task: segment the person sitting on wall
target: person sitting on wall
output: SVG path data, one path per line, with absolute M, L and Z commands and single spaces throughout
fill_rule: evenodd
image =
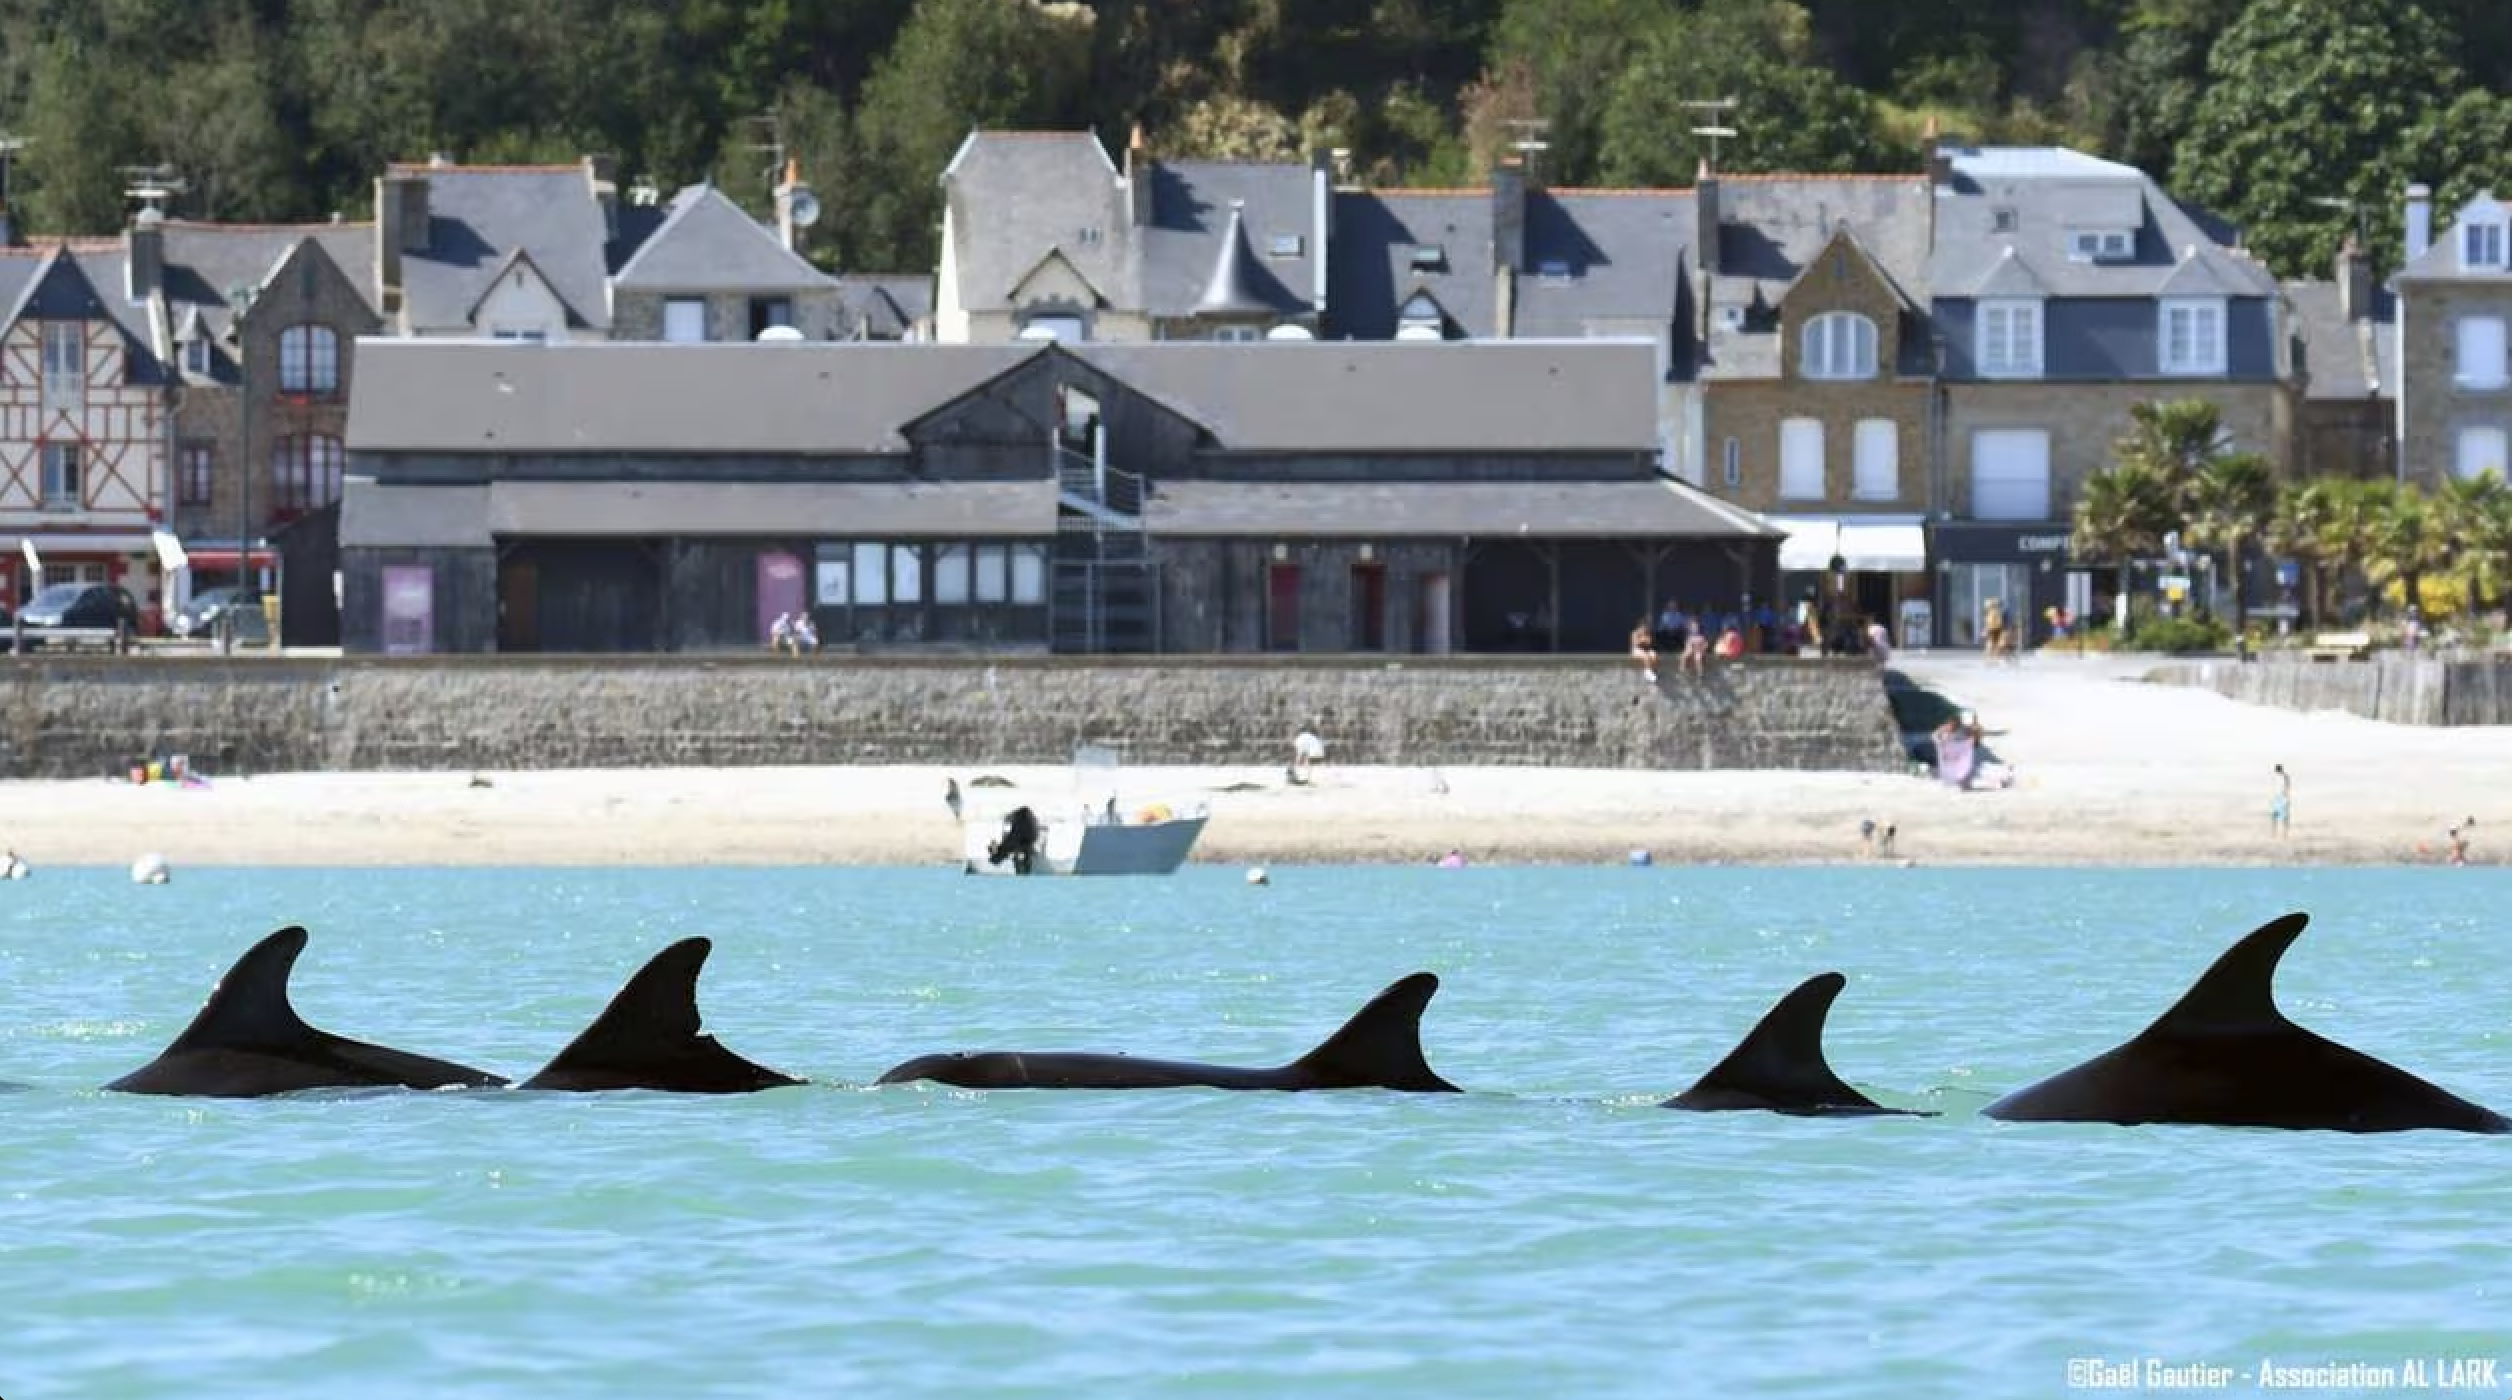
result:
M 1629 638 L 1630 654 L 1638 665 L 1646 682 L 1653 684 L 1658 680 L 1657 670 L 1658 653 L 1648 620 L 1644 617 L 1633 627 Z
M 1722 660 L 1740 660 L 1746 653 L 1745 641 L 1741 632 L 1731 626 L 1722 632 L 1715 647 L 1715 654 Z
M 813 619 L 807 611 L 793 614 L 791 630 L 791 639 L 794 651 L 797 655 L 815 652 L 819 649 L 820 642 Z
M 794 625 L 791 614 L 780 612 L 772 622 L 769 633 L 769 647 L 772 653 L 781 654 L 793 649 L 795 645 Z

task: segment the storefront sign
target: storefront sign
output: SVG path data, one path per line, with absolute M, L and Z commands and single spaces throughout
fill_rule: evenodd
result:
M 2068 549 L 2071 537 L 2068 533 L 2019 534 L 2014 545 L 2018 553 L 2027 555 L 2064 553 Z

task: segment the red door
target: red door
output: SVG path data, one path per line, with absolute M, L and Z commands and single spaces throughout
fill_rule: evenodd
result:
M 1299 651 L 1302 568 L 1295 564 L 1274 564 L 1269 566 L 1267 595 L 1266 646 L 1269 651 Z

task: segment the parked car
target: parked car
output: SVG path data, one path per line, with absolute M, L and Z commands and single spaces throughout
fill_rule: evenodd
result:
M 118 625 L 126 636 L 137 637 L 142 619 L 136 599 L 128 590 L 112 585 L 89 583 L 62 583 L 45 586 L 19 610 L 11 632 L 23 631 L 25 648 L 30 652 L 43 646 L 46 633 L 113 633 Z
M 194 595 L 189 603 L 174 613 L 168 627 L 174 637 L 218 639 L 223 626 L 234 627 L 234 639 L 238 644 L 265 645 L 268 640 L 267 618 L 257 598 L 246 598 L 242 589 L 234 585 L 208 589 Z

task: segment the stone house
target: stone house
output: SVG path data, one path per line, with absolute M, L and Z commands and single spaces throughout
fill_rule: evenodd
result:
M 2399 478 L 2432 489 L 2451 479 L 2472 479 L 2489 470 L 2512 476 L 2512 352 L 2507 351 L 2507 326 L 2512 324 L 2512 257 L 2506 253 L 2512 237 L 2512 207 L 2485 191 L 2463 205 L 2436 238 L 2429 189 L 2415 184 L 2405 193 L 2405 263 L 2394 278 L 2398 375 L 2396 414 Z
M 712 185 L 692 185 L 675 194 L 658 225 L 641 238 L 610 278 L 612 338 L 624 340 L 663 340 L 684 343 L 762 339 L 778 329 L 811 341 L 845 338 L 849 313 L 839 281 L 816 267 Z
M 2392 477 L 2398 468 L 2395 450 L 2397 371 L 2396 296 L 2375 281 L 2370 263 L 2350 240 L 2338 253 L 2332 280 L 2286 280 L 2282 289 L 2292 340 L 2293 474 L 2300 479 L 2325 476 L 2356 478 Z
M 2218 405 L 2229 445 L 2290 462 L 2291 396 L 2279 287 L 2262 265 L 2229 246 L 2230 234 L 2170 198 L 2139 170 L 2061 148 L 1975 148 L 1940 144 L 1932 157 L 1934 231 L 1926 275 L 1937 347 L 1944 486 L 1930 548 L 1938 569 L 1937 641 L 1956 646 L 1976 645 L 1985 604 L 1999 599 L 2010 617 L 2036 620 L 2052 605 L 2087 615 L 2106 605 L 2111 561 L 2074 559 L 2067 553 L 2074 506 L 2086 477 L 2109 466 L 2136 403 L 2198 396 Z
M 1329 187 L 1323 163 L 1156 161 L 1136 133 L 1120 169 L 1092 132 L 979 132 L 969 135 L 942 173 L 946 203 L 933 309 L 933 337 L 944 343 L 997 343 L 1013 340 L 1309 339 L 1317 333 L 1327 295 Z
M 1723 592 L 1768 585 L 1776 532 L 1657 471 L 1655 352 L 1644 341 L 1465 346 L 1176 344 L 463 346 L 371 341 L 369 379 L 392 387 L 352 404 L 350 486 L 341 516 L 345 643 L 351 650 L 698 650 L 758 647 L 775 615 L 807 609 L 827 643 L 862 648 L 1029 647 L 1062 651 L 1619 651 L 1631 622 L 1663 588 Z
M 373 286 L 386 335 L 423 337 L 483 337 L 555 342 L 606 338 L 610 329 L 609 248 L 622 236 L 623 222 L 617 188 L 603 160 L 547 165 L 459 165 L 441 156 L 424 163 L 394 164 L 376 181 Z
M 1701 417 L 1690 456 L 1703 463 L 1707 488 L 1790 531 L 1780 554 L 1782 600 L 1807 606 L 1831 644 L 1861 645 L 1862 620 L 1886 621 L 1907 644 L 1924 643 L 1930 593 L 1924 528 L 1932 501 L 1934 355 L 1924 291 L 1931 202 L 1924 180 L 1906 176 L 1706 176 L 1697 185 Z

